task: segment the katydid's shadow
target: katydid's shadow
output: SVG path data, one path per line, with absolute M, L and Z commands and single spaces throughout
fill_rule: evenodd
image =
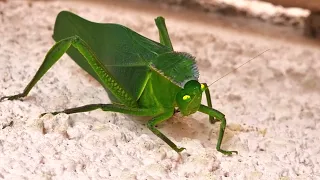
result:
M 183 146 L 179 143 L 185 139 L 196 140 L 200 142 L 204 147 L 215 147 L 218 139 L 219 130 L 220 126 L 220 121 L 214 124 L 210 124 L 208 116 L 204 115 L 192 115 L 183 117 L 180 113 L 176 113 L 173 117 L 157 125 L 156 128 L 173 141 L 179 146 Z M 158 137 L 149 130 L 147 126 L 147 122 L 153 117 L 147 117 L 135 116 L 127 115 L 119 113 L 98 111 L 93 111 L 84 115 L 74 114 L 71 121 L 73 122 L 71 126 L 75 126 L 79 123 L 94 124 L 93 120 L 94 121 L 100 124 L 106 124 L 110 123 L 133 132 L 138 136 L 147 135 L 154 140 L 158 140 Z M 227 127 L 226 130 L 223 142 L 227 142 L 233 135 Z
M 189 116 L 182 116 L 177 112 L 175 115 L 166 121 L 156 126 L 157 129 L 159 130 L 169 138 L 174 141 L 179 145 L 179 142 L 185 138 L 194 140 L 198 140 L 205 146 L 215 147 L 218 137 L 220 122 L 214 124 L 210 124 L 208 116 L 202 116 L 196 119 L 195 117 Z M 156 138 L 157 138 L 146 126 L 147 121 L 151 119 L 151 117 L 137 117 L 129 116 L 135 123 L 144 126 L 142 131 L 137 131 L 137 135 L 147 134 Z

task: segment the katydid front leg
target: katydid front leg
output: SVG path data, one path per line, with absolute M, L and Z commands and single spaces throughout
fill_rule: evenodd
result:
M 165 19 L 163 17 L 159 17 L 155 19 L 156 24 L 159 32 L 160 43 L 168 47 L 173 51 L 174 51 L 172 45 L 167 28 L 165 23 Z M 206 83 L 203 83 L 203 84 L 205 91 L 206 98 L 208 106 L 211 108 L 212 108 L 212 105 L 210 92 Z M 211 116 L 209 116 L 209 120 L 211 124 L 213 124 L 218 121 L 215 117 Z
M 208 106 L 208 107 L 212 108 L 212 104 L 211 99 L 210 91 L 208 87 L 207 83 L 202 83 L 204 91 L 205 91 L 206 98 Z M 209 121 L 211 124 L 215 124 L 218 120 L 213 116 L 210 116 L 209 114 Z
M 234 153 L 238 154 L 238 152 L 236 151 L 229 151 L 221 149 L 221 145 L 223 138 L 225 130 L 226 124 L 226 122 L 225 115 L 217 110 L 213 109 L 203 105 L 200 105 L 199 111 L 203 113 L 210 115 L 208 116 L 216 117 L 217 120 L 221 121 L 219 135 L 216 147 L 217 151 L 218 151 L 226 155 L 232 155 L 232 153 Z
M 49 51 L 46 56 L 42 64 L 36 74 L 24 90 L 23 93 L 11 96 L 6 96 L 1 98 L 0 101 L 5 100 L 3 99 L 13 100 L 21 98 L 27 96 L 30 91 L 33 87 L 41 78 L 60 58 L 70 47 L 72 45 L 84 56 L 88 63 L 99 77 L 103 86 L 108 88 L 117 99 L 122 103 L 130 107 L 137 107 L 137 102 L 125 91 L 123 87 L 121 87 L 102 64 L 98 58 L 95 55 L 91 49 L 79 36 L 73 36 L 68 38 L 61 40 L 54 45 Z

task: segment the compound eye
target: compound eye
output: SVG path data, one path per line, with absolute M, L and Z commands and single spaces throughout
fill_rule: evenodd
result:
M 201 84 L 201 90 L 204 91 L 205 89 L 205 85 L 203 84 Z
M 190 101 L 191 98 L 190 95 L 184 95 L 182 99 L 185 101 Z

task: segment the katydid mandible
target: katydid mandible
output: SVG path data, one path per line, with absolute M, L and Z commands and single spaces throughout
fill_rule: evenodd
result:
M 221 149 L 221 145 L 223 138 L 226 125 L 225 115 L 217 110 L 213 109 L 208 86 L 204 83 L 198 83 L 199 72 L 195 62 L 195 58 L 187 53 L 174 51 L 163 17 L 156 17 L 155 22 L 159 32 L 160 43 L 156 42 L 145 37 L 124 26 L 117 24 L 106 24 L 90 22 L 70 12 L 63 11 L 58 14 L 55 22 L 53 39 L 57 42 L 47 53 L 43 62 L 33 78 L 26 87 L 22 93 L 11 96 L 2 97 L 0 101 L 5 99 L 12 100 L 20 99 L 26 96 L 34 86 L 41 78 L 60 58 L 66 52 L 78 65 L 92 76 L 104 87 L 113 104 L 91 104 L 50 113 L 54 115 L 61 113 L 71 114 L 90 111 L 98 109 L 138 116 L 150 116 L 153 118 L 147 122 L 147 126 L 153 133 L 165 142 L 178 153 L 186 148 L 179 147 L 156 128 L 156 125 L 171 118 L 177 110 L 181 112 L 183 116 L 187 116 L 198 111 L 209 115 L 209 119 L 212 124 L 216 121 L 221 121 L 220 129 L 216 147 L 216 150 L 226 155 L 230 155 L 238 151 L 229 151 Z M 205 91 L 208 106 L 201 104 L 202 95 Z

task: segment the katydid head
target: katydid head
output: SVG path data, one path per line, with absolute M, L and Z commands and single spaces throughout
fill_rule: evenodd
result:
M 181 113 L 185 116 L 195 113 L 199 108 L 201 104 L 202 95 L 204 87 L 204 86 L 197 81 L 195 80 L 190 80 L 185 84 L 183 89 L 179 92 L 177 93 L 176 97 L 176 101 L 179 109 Z
M 230 71 L 219 78 L 208 86 L 203 84 L 201 84 L 197 81 L 195 80 L 191 80 L 187 82 L 184 86 L 184 88 L 177 93 L 176 98 L 176 102 L 179 109 L 181 113 L 185 116 L 195 113 L 199 108 L 201 104 L 202 94 L 202 93 L 206 90 L 213 84 L 236 70 L 248 63 L 265 52 L 269 50 L 269 49 L 264 51 L 255 57 L 247 61 L 236 68 Z

